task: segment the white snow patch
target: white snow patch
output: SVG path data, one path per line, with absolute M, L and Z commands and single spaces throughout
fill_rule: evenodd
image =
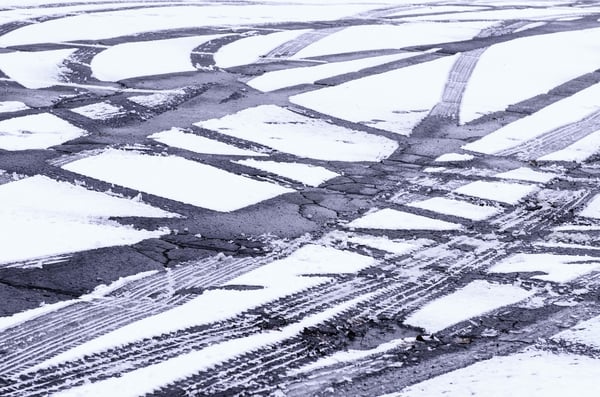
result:
M 538 161 L 566 161 L 583 162 L 592 156 L 600 152 L 600 131 L 599 129 L 574 143 L 564 148 L 538 158 Z
M 438 157 L 433 161 L 438 162 L 454 162 L 469 161 L 475 158 L 474 157 L 474 156 L 469 154 L 447 153 Z
M 554 231 L 600 231 L 600 225 L 561 225 L 553 228 L 551 229 Z
M 477 221 L 487 219 L 499 213 L 501 211 L 495 207 L 484 205 L 478 205 L 458 200 L 440 197 L 436 197 L 427 200 L 406 204 L 409 206 L 429 210 L 443 214 L 456 216 Z
M 513 33 L 517 33 L 528 30 L 543 26 L 547 24 L 547 22 L 535 22 L 526 25 L 520 28 L 513 31 Z
M 162 92 L 158 92 L 153 94 L 147 95 L 132 96 L 127 98 L 127 100 L 146 107 L 154 108 L 169 104 L 177 98 L 186 94 L 185 90 L 180 89 L 178 90 L 173 90 Z
M 123 115 L 126 111 L 120 107 L 111 104 L 107 102 L 101 102 L 70 109 L 71 111 L 81 115 L 88 118 L 96 120 L 106 120 L 115 117 Z
M 17 111 L 25 110 L 29 109 L 29 107 L 23 103 L 18 101 L 3 101 L 5 102 L 0 102 L 0 113 L 16 112 Z
M 416 242 L 411 242 L 392 240 L 385 236 L 355 235 L 347 236 L 347 241 L 351 243 L 362 245 L 384 251 L 388 252 L 395 255 L 401 255 L 409 253 L 420 247 L 423 244 Z
M 386 15 L 386 18 L 406 16 L 407 15 L 421 15 L 426 14 L 437 13 L 475 11 L 485 9 L 484 7 L 462 6 L 456 6 L 448 5 L 450 6 L 433 5 L 435 6 L 420 7 L 416 7 L 394 12 Z
M 207 35 L 203 36 L 182 37 L 171 39 L 137 42 L 131 42 L 115 45 L 95 56 L 90 65 L 94 76 L 100 80 L 113 82 L 136 77 L 194 71 L 198 70 L 191 63 L 191 54 L 194 48 L 208 41 L 219 38 L 226 35 Z
M 600 219 L 600 195 L 596 195 L 586 206 L 580 213 L 581 216 L 591 218 Z
M 336 62 L 313 66 L 293 68 L 273 71 L 265 73 L 258 77 L 251 79 L 247 84 L 252 87 L 263 92 L 268 92 L 284 88 L 302 84 L 311 84 L 319 80 L 347 73 L 355 72 L 364 69 L 416 56 L 422 53 L 416 53 L 411 52 L 405 53 L 372 57 L 348 61 Z
M 347 224 L 347 227 L 356 228 L 376 229 L 397 230 L 458 230 L 463 227 L 457 224 L 430 218 L 387 208 L 370 213 Z
M 585 15 L 598 13 L 600 11 L 598 7 L 567 7 L 553 6 L 546 3 L 539 3 L 544 6 L 537 8 L 522 8 L 523 2 L 518 3 L 512 3 L 520 8 L 515 8 L 479 11 L 464 13 L 453 13 L 434 15 L 426 15 L 402 18 L 405 21 L 415 22 L 426 21 L 479 21 L 483 20 L 492 21 L 517 20 L 552 20 L 563 17 L 568 17 L 576 15 Z M 529 1 L 526 6 L 534 6 Z M 488 2 L 489 4 L 496 5 L 495 2 Z
M 533 254 L 516 254 L 491 267 L 487 272 L 494 273 L 538 272 L 547 273 L 543 275 L 534 276 L 531 278 L 561 283 L 567 282 L 589 273 L 600 269 L 600 258 L 578 255 Z
M 372 258 L 354 253 L 316 245 L 306 245 L 285 258 L 272 262 L 229 281 L 226 285 L 252 285 L 265 287 L 257 290 L 211 290 L 173 309 L 132 323 L 94 339 L 58 355 L 38 365 L 34 369 L 44 368 L 117 346 L 121 346 L 135 341 L 160 335 L 195 326 L 224 320 L 249 309 L 330 281 L 331 277 L 316 277 L 320 274 L 343 274 L 357 272 L 376 263 Z
M 441 99 L 449 73 L 457 56 L 448 56 L 443 58 L 395 70 L 358 79 L 339 85 L 297 95 L 290 97 L 291 102 L 335 117 L 408 136 L 419 122 L 428 115 L 430 111 Z
M 474 364 L 436 377 L 408 387 L 398 393 L 393 394 L 388 397 L 473 396 L 504 397 L 508 394 L 533 397 L 567 396 L 592 397 L 597 396 L 597 376 L 600 371 L 600 361 L 584 356 L 568 354 L 556 354 L 544 351 L 529 350 L 525 352 L 507 356 L 498 356 Z
M 398 148 L 398 143 L 387 138 L 338 126 L 319 119 L 310 118 L 274 105 L 256 106 L 222 118 L 199 122 L 194 125 L 241 139 L 252 141 L 280 151 L 303 157 L 321 160 L 354 161 L 379 161 L 388 157 Z
M 175 156 L 156 156 L 118 150 L 110 149 L 97 155 L 74 161 L 63 166 L 64 169 L 123 186 L 178 201 L 217 211 L 230 212 L 295 190 L 262 181 L 258 181 L 231 173 L 214 167 Z
M 596 349 L 600 349 L 600 316 L 598 316 L 579 323 L 575 326 L 571 328 L 554 335 L 551 339 L 556 340 L 560 340 L 590 346 Z
M 556 174 L 549 173 L 536 171 L 526 167 L 522 167 L 520 168 L 511 170 L 501 173 L 494 175 L 498 178 L 518 180 L 542 183 L 546 183 L 555 178 L 556 178 Z
M 475 181 L 454 190 L 455 193 L 476 197 L 509 204 L 517 204 L 520 200 L 533 192 L 538 188 L 534 185 L 526 185 L 514 183 L 482 181 Z
M 0 54 L 0 70 L 23 87 L 31 89 L 47 88 L 59 84 L 63 81 L 62 63 L 77 49 L 59 49 L 61 50 L 37 51 L 18 51 Z
M 85 135 L 85 131 L 54 115 L 49 113 L 41 113 L 43 114 L 28 115 L 0 121 L 0 148 L 10 150 L 45 149 Z
M 252 159 L 246 159 L 244 160 L 235 161 L 236 163 L 276 174 L 302 183 L 308 186 L 316 187 L 327 181 L 340 175 L 323 167 L 300 163 L 287 163 L 271 161 L 259 161 Z
M 405 324 L 412 326 L 423 328 L 430 333 L 434 333 L 476 316 L 482 315 L 501 307 L 513 304 L 533 296 L 535 292 L 526 290 L 512 285 L 493 284 L 482 280 L 476 280 L 449 295 L 437 299 L 429 303 L 406 318 Z
M 223 155 L 246 156 L 267 156 L 267 154 L 257 152 L 247 149 L 241 149 L 231 145 L 195 134 L 184 131 L 178 128 L 171 128 L 171 129 L 153 134 L 148 137 L 164 144 L 175 147 L 199 153 Z

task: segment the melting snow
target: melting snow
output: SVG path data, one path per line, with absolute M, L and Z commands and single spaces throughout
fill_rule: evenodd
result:
M 85 131 L 50 113 L 41 113 L 43 114 L 28 115 L 0 121 L 0 148 L 10 150 L 45 149 L 85 135 Z
M 349 223 L 346 227 L 357 228 L 377 229 L 400 230 L 458 230 L 463 227 L 457 224 L 443 221 L 388 208 L 388 209 L 379 210 L 368 214 Z
M 408 206 L 425 209 L 443 214 L 456 216 L 473 220 L 478 221 L 492 217 L 500 212 L 497 208 L 490 206 L 473 204 L 463 201 L 439 197 L 433 198 L 418 202 L 408 204 Z
M 236 163 L 276 174 L 302 183 L 308 186 L 316 187 L 327 181 L 340 175 L 323 167 L 300 163 L 286 163 L 271 161 L 259 161 L 251 159 L 242 160 L 236 161 Z
M 61 50 L 38 51 L 32 51 L 22 52 L 18 51 L 0 54 L 0 69 L 9 77 L 26 88 L 35 89 L 50 87 L 62 83 L 62 63 L 77 49 L 59 49 Z
M 532 185 L 525 185 L 514 183 L 482 181 L 476 181 L 463 186 L 454 190 L 454 192 L 465 195 L 511 204 L 516 204 L 523 198 L 530 194 L 538 188 Z

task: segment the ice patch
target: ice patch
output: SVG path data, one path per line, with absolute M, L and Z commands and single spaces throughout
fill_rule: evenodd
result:
M 156 156 L 118 150 L 110 149 L 97 155 L 74 161 L 63 166 L 67 170 L 155 195 L 209 209 L 224 212 L 234 211 L 295 190 L 233 174 L 217 168 L 175 156 Z
M 338 126 L 319 119 L 309 118 L 280 107 L 272 105 L 256 106 L 222 118 L 195 123 L 196 126 L 216 131 L 233 137 L 258 143 L 280 151 L 303 157 L 321 160 L 344 161 L 380 161 L 390 156 L 398 147 L 398 143 L 387 138 Z
M 538 188 L 532 185 L 524 185 L 515 183 L 480 181 L 476 181 L 463 186 L 453 191 L 456 193 L 476 197 L 509 204 L 516 204 L 523 198 L 530 194 Z
M 88 118 L 95 120 L 105 120 L 125 114 L 124 109 L 106 102 L 101 102 L 70 109 L 71 111 L 81 115 Z
M 471 204 L 467 202 L 440 197 L 433 198 L 418 202 L 414 202 L 406 205 L 413 207 L 424 209 L 436 212 L 443 214 L 456 216 L 477 221 L 485 220 L 499 213 L 501 211 L 492 206 Z
M 24 87 L 31 89 L 47 88 L 62 83 L 62 63 L 77 49 L 62 49 L 60 50 L 38 51 L 24 52 L 18 51 L 0 54 L 0 69 L 9 77 Z
M 338 174 L 323 167 L 300 163 L 286 163 L 271 161 L 259 161 L 252 159 L 246 159 L 244 160 L 234 161 L 239 164 L 269 172 L 297 181 L 309 186 L 316 187 L 329 180 L 338 176 Z
M 512 285 L 493 284 L 482 280 L 476 280 L 449 295 L 437 299 L 429 303 L 405 319 L 405 324 L 416 327 L 423 328 L 430 333 L 434 333 L 471 318 L 485 314 L 501 307 L 516 303 L 534 295 L 535 291 L 528 291 Z
M 462 229 L 461 225 L 409 213 L 387 208 L 370 213 L 347 224 L 347 227 L 354 228 L 376 229 L 397 230 L 457 230 Z
M 522 168 L 515 169 L 494 175 L 498 178 L 518 180 L 542 183 L 546 183 L 555 178 L 557 178 L 555 174 L 536 171 L 526 167 L 520 167 Z
M 50 113 L 41 113 L 43 114 L 28 115 L 0 121 L 0 148 L 10 150 L 45 149 L 85 135 L 85 131 Z
M 469 161 L 474 159 L 474 156 L 469 154 L 468 154 L 447 153 L 438 157 L 433 161 L 438 162 L 456 162 Z

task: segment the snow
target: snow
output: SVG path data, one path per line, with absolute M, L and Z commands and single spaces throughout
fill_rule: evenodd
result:
M 538 188 L 534 185 L 525 185 L 516 183 L 481 181 L 475 181 L 454 190 L 455 193 L 476 197 L 509 204 L 517 204 L 520 200 L 533 192 Z
M 480 221 L 491 217 L 501 212 L 497 208 L 490 206 L 473 204 L 463 201 L 440 197 L 437 197 L 425 200 L 408 204 L 408 206 L 418 208 L 424 209 L 444 214 L 470 219 L 476 221 Z
M 315 245 L 305 245 L 286 258 L 280 259 L 258 268 L 229 281 L 226 285 L 247 285 L 262 286 L 262 289 L 250 290 L 237 290 L 215 289 L 206 291 L 200 296 L 172 309 L 153 316 L 142 319 L 115 330 L 58 355 L 40 364 L 34 368 L 44 368 L 118 346 L 122 346 L 135 341 L 153 337 L 184 329 L 227 319 L 252 308 L 333 280 L 319 274 L 341 274 L 354 273 L 377 263 L 372 258 L 354 253 Z
M 493 45 L 483 53 L 474 70 L 463 97 L 460 114 L 460 119 L 464 124 L 481 116 L 481 115 L 504 110 L 507 106 L 544 93 L 570 80 L 600 68 L 600 28 L 539 35 L 517 39 Z M 546 121 L 538 127 L 533 129 L 533 133 L 557 120 L 573 118 L 565 108 L 559 112 L 551 111 L 537 117 L 538 121 L 530 125 L 520 124 L 518 128 L 525 138 L 533 134 L 527 130 L 540 121 Z M 591 98 L 599 94 L 588 95 L 589 104 L 596 104 Z M 564 59 L 569 59 L 574 62 L 564 62 Z M 492 145 L 491 149 L 501 150 Z
M 266 55 L 272 50 L 281 45 L 296 38 L 301 35 L 311 30 L 305 29 L 303 30 L 291 30 L 261 35 L 246 37 L 221 47 L 213 56 L 216 66 L 223 68 L 227 68 L 254 63 Z
M 355 228 L 379 229 L 394 230 L 458 230 L 463 227 L 457 224 L 430 218 L 396 210 L 387 208 L 370 213 L 349 223 L 346 227 Z
M 105 120 L 122 115 L 126 112 L 120 107 L 111 104 L 107 102 L 101 102 L 70 109 L 71 111 L 81 115 L 88 118 L 96 120 Z
M 77 49 L 61 49 L 59 50 L 37 51 L 18 51 L 6 53 L 0 53 L 0 69 L 10 78 L 26 88 L 33 89 L 46 88 L 62 83 L 62 63 Z M 3 36 L 0 36 L 1 41 Z
M 0 102 L 0 113 L 4 113 L 15 112 L 29 109 L 29 107 L 23 103 L 18 101 L 3 101 L 5 102 Z
M 170 199 L 217 211 L 227 212 L 234 211 L 289 192 L 294 190 L 270 183 L 239 176 L 217 168 L 175 156 L 156 156 L 118 150 L 110 149 L 96 155 L 74 161 L 63 166 L 64 169 L 94 178 Z
M 338 176 L 338 174 L 323 167 L 300 163 L 287 163 L 271 161 L 259 161 L 252 159 L 247 159 L 236 161 L 234 162 L 240 164 L 250 167 L 273 173 L 302 183 L 308 186 L 316 187 L 329 180 Z
M 520 396 L 537 397 L 564 396 L 595 397 L 597 393 L 597 376 L 600 371 L 600 361 L 589 357 L 571 354 L 555 354 L 551 352 L 530 350 L 508 356 L 498 356 L 474 364 L 436 377 L 406 388 L 400 392 L 388 397 L 469 396 L 504 397 L 511 394 Z
M 395 255 L 403 255 L 411 252 L 420 247 L 421 244 L 414 242 L 409 242 L 394 240 L 392 240 L 385 236 L 356 235 L 347 236 L 347 241 L 351 243 L 365 246 L 388 252 Z
M 195 123 L 196 126 L 219 132 L 233 137 L 258 143 L 280 151 L 303 157 L 321 160 L 344 161 L 379 161 L 388 157 L 398 148 L 398 143 L 387 138 L 335 125 L 319 119 L 306 117 L 275 105 L 264 105 L 243 110 L 221 118 Z
M 536 293 L 511 285 L 494 284 L 483 280 L 477 280 L 446 296 L 434 300 L 407 317 L 404 323 L 411 326 L 423 328 L 430 333 L 434 333 L 471 318 L 482 315 L 502 307 L 513 304 L 533 296 Z
M 491 267 L 488 271 L 492 273 L 542 272 L 546 274 L 531 277 L 536 279 L 561 283 L 568 282 L 593 271 L 600 270 L 600 258 L 584 255 L 527 254 L 516 254 Z
M 600 129 L 594 132 L 566 147 L 557 151 L 550 153 L 539 158 L 538 161 L 565 161 L 584 162 L 592 156 L 600 152 Z
M 428 115 L 430 111 L 441 99 L 449 73 L 457 56 L 447 56 L 439 59 L 391 71 L 362 78 L 335 86 L 296 95 L 290 98 L 291 102 L 310 109 L 342 119 L 389 131 L 408 136 L 419 122 Z
M 511 170 L 501 173 L 494 175 L 498 178 L 518 180 L 542 183 L 546 183 L 555 178 L 557 178 L 555 174 L 543 172 L 536 171 L 526 167 L 523 167 Z
M 0 47 L 42 43 L 81 40 L 96 40 L 163 30 L 171 30 L 188 28 L 234 26 L 284 22 L 298 22 L 335 20 L 380 7 L 376 4 L 361 4 L 340 6 L 335 4 L 299 5 L 292 7 L 286 4 L 266 5 L 262 4 L 252 5 L 216 5 L 204 4 L 199 6 L 177 6 L 101 12 L 72 16 L 25 26 L 7 33 L 0 37 Z
M 153 134 L 148 137 L 164 144 L 198 153 L 223 155 L 246 156 L 267 156 L 267 154 L 257 152 L 247 149 L 241 149 L 231 145 L 195 134 L 187 132 L 181 129 L 175 127 L 168 130 Z
M 513 31 L 515 33 L 517 33 L 528 30 L 543 26 L 547 24 L 546 22 L 534 22 L 536 23 L 531 23 L 524 26 L 520 28 Z
M 0 254 L 0 263 L 10 263 L 97 248 L 119 245 L 133 244 L 145 239 L 158 237 L 168 232 L 165 230 L 150 231 L 138 230 L 107 219 L 111 216 L 171 217 L 175 215 L 147 205 L 127 199 L 109 196 L 103 193 L 90 191 L 64 182 L 58 182 L 44 176 L 36 176 L 0 185 L 0 202 L 11 204 L 0 208 L 0 240 L 3 248 Z
M 600 349 L 600 316 L 598 316 L 579 323 L 575 326 L 571 328 L 554 335 L 551 339 L 590 346 L 596 349 Z
M 58 397 L 94 396 L 103 397 L 107 396 L 134 397 L 147 394 L 157 390 L 162 386 L 187 378 L 203 370 L 209 369 L 221 363 L 260 348 L 272 345 L 300 334 L 305 328 L 315 326 L 346 311 L 371 297 L 371 294 L 367 294 L 305 318 L 298 322 L 287 326 L 277 331 L 269 331 L 212 345 L 201 350 L 190 352 L 165 361 L 129 372 L 120 376 L 72 388 L 54 395 Z
M 173 90 L 162 92 L 158 92 L 153 94 L 147 95 L 131 96 L 126 99 L 130 101 L 145 107 L 154 108 L 162 106 L 167 105 L 176 99 L 180 96 L 183 96 L 187 93 L 182 89 L 177 90 Z
M 85 135 L 85 131 L 50 113 L 42 113 L 40 114 L 23 116 L 0 121 L 0 148 L 10 150 L 45 149 Z
M 417 7 L 411 8 L 404 10 L 391 13 L 386 15 L 387 18 L 395 17 L 399 17 L 409 15 L 418 15 L 434 13 L 459 12 L 472 11 L 476 11 L 484 9 L 483 7 L 463 6 L 451 6 L 434 5 L 436 6 L 421 7 Z
M 474 159 L 474 156 L 469 154 L 468 154 L 447 153 L 438 157 L 433 161 L 438 162 L 454 162 L 469 161 Z
M 368 68 L 420 55 L 421 53 L 409 52 L 407 53 L 395 54 L 364 58 L 348 61 L 328 63 L 314 66 L 302 67 L 279 70 L 268 72 L 258 77 L 251 79 L 247 84 L 252 87 L 263 92 L 268 92 L 284 88 L 302 84 L 311 84 L 319 80 L 340 75 L 347 73 L 356 72 Z
M 349 53 L 372 50 L 397 49 L 408 47 L 466 40 L 476 35 L 483 29 L 491 25 L 489 22 L 445 23 L 436 23 L 425 22 L 395 25 L 361 25 L 349 27 L 325 37 L 307 46 L 291 57 L 296 59 L 323 56 L 332 54 Z
M 489 21 L 520 20 L 552 20 L 563 17 L 568 17 L 576 15 L 585 15 L 599 13 L 599 7 L 569 7 L 551 6 L 543 3 L 543 7 L 535 8 L 523 8 L 501 9 L 471 12 L 467 13 L 442 14 L 407 17 L 402 19 L 405 21 L 415 22 L 424 21 L 464 21 L 485 20 Z M 526 6 L 533 6 L 528 1 Z M 522 1 L 518 6 L 522 6 Z
M 580 213 L 579 215 L 585 217 L 591 218 L 600 219 L 600 195 L 596 195 L 586 206 Z
M 125 79 L 146 76 L 196 71 L 191 61 L 191 54 L 193 49 L 206 42 L 226 35 L 205 35 L 170 39 L 136 42 L 130 42 L 116 45 L 101 52 L 92 59 L 91 66 L 93 76 L 100 80 L 113 82 Z

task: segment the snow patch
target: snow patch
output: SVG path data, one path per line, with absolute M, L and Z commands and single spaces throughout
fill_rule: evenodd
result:
M 518 180 L 542 183 L 546 183 L 555 178 L 557 178 L 555 174 L 543 172 L 536 171 L 526 167 L 522 167 L 520 168 L 511 170 L 501 173 L 494 175 L 498 178 Z
M 405 212 L 387 208 L 370 213 L 347 224 L 347 227 L 354 228 L 376 229 L 397 230 L 457 230 L 462 229 L 461 225 L 426 217 Z
M 0 69 L 9 77 L 24 87 L 31 89 L 47 88 L 62 83 L 62 76 L 63 74 L 62 65 L 65 60 L 77 50 L 75 49 L 62 49 L 60 50 L 38 51 L 24 52 L 18 51 L 0 54 Z
M 478 221 L 487 219 L 499 213 L 501 211 L 495 207 L 484 205 L 479 205 L 473 204 L 463 201 L 440 197 L 437 197 L 426 200 L 407 204 L 409 206 L 429 210 L 443 214 L 455 216 Z
M 530 194 L 538 188 L 532 185 L 524 185 L 515 183 L 480 181 L 476 181 L 454 190 L 455 193 L 476 197 L 509 204 L 516 204 L 523 198 Z
M 4 113 L 15 112 L 29 109 L 29 107 L 23 103 L 18 101 L 3 101 L 5 102 L 0 102 L 0 113 Z
M 438 157 L 433 161 L 438 162 L 456 162 L 469 161 L 474 159 L 474 156 L 469 154 L 468 154 L 447 153 Z
M 571 328 L 554 335 L 551 339 L 559 341 L 564 341 L 572 343 L 583 344 L 592 347 L 596 349 L 600 349 L 600 316 L 598 316 L 582 322 Z
M 85 131 L 54 115 L 49 113 L 38 114 L 23 116 L 0 121 L 0 148 L 10 150 L 45 149 L 85 135 Z
M 308 186 L 316 187 L 327 181 L 340 175 L 323 167 L 300 163 L 286 163 L 271 161 L 259 161 L 252 159 L 246 159 L 244 160 L 234 161 L 236 163 L 276 174 L 302 183 Z
M 101 102 L 70 109 L 73 112 L 94 120 L 105 120 L 125 114 L 125 110 L 120 107 L 111 104 L 107 102 Z

